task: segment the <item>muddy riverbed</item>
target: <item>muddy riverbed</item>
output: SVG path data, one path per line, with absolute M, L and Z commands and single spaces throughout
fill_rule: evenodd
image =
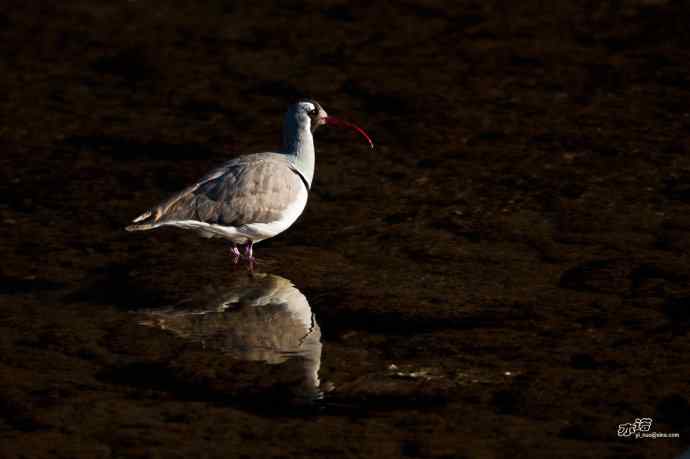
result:
M 690 73 L 690 6 L 684 1 L 626 0 L 606 2 L 398 2 L 219 2 L 16 2 L 0 9 L 0 197 L 0 458 L 435 457 L 441 458 L 674 457 L 687 447 L 690 436 L 690 287 Z M 305 215 L 288 232 L 256 246 L 256 275 L 232 266 L 227 244 L 175 230 L 130 234 L 122 229 L 138 213 L 237 154 L 277 148 L 286 104 L 302 94 L 316 98 L 328 112 L 363 125 L 378 145 L 372 150 L 351 132 L 323 128 L 317 132 L 317 173 Z M 652 418 L 651 431 L 678 433 L 680 438 L 635 439 L 618 436 L 618 427 L 637 418 Z

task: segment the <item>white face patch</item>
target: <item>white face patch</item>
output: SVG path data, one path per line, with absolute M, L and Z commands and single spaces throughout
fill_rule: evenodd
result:
M 301 104 L 304 108 L 307 113 L 311 112 L 311 111 L 315 110 L 316 107 L 311 103 L 309 102 L 305 102 Z

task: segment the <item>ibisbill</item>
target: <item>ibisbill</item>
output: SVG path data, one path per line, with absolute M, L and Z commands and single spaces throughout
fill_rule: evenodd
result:
M 289 107 L 284 119 L 282 149 L 277 152 L 264 152 L 240 156 L 229 161 L 209 173 L 200 180 L 135 218 L 126 231 L 144 231 L 166 226 L 171 226 L 195 231 L 206 237 L 222 237 L 232 242 L 231 253 L 236 264 L 241 257 L 254 266 L 253 244 L 274 237 L 287 229 L 295 222 L 305 209 L 314 176 L 316 156 L 313 134 L 321 125 L 333 125 L 351 128 L 361 134 L 373 149 L 373 143 L 365 131 L 354 124 L 331 116 L 314 100 L 302 100 Z

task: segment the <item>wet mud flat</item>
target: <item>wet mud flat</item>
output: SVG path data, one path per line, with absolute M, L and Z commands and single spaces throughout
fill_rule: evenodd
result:
M 396 6 L 337 2 L 168 3 L 23 2 L 0 9 L 0 137 L 4 149 L 0 159 L 0 454 L 2 458 L 95 457 L 673 457 L 685 449 L 689 435 L 690 180 L 689 9 L 687 2 L 630 0 L 615 2 L 519 2 L 403 2 Z M 273 149 L 280 140 L 280 119 L 290 99 L 299 93 L 315 97 L 328 112 L 363 124 L 378 146 L 373 151 L 344 131 L 317 132 L 317 172 L 307 211 L 290 231 L 257 246 L 258 266 L 255 277 L 231 266 L 227 244 L 172 230 L 132 235 L 122 229 L 133 216 L 235 154 Z M 619 438 L 618 425 L 651 417 L 653 431 L 679 433 L 680 439 Z

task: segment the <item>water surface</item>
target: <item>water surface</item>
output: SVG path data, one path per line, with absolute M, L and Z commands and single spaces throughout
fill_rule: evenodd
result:
M 0 9 L 0 405 L 0 455 L 4 458 L 455 457 L 673 457 L 687 447 L 689 403 L 690 170 L 687 5 L 678 1 L 562 2 L 239 2 L 27 2 Z M 329 113 L 364 126 L 377 145 L 373 151 L 348 132 L 323 128 L 316 132 L 317 171 L 305 213 L 290 230 L 255 247 L 259 262 L 255 277 L 232 265 L 226 243 L 172 230 L 130 235 L 122 229 L 134 216 L 238 153 L 276 149 L 285 108 L 300 93 L 317 99 Z M 632 441 L 617 436 L 618 425 L 650 416 L 657 431 L 681 433 L 681 440 Z

